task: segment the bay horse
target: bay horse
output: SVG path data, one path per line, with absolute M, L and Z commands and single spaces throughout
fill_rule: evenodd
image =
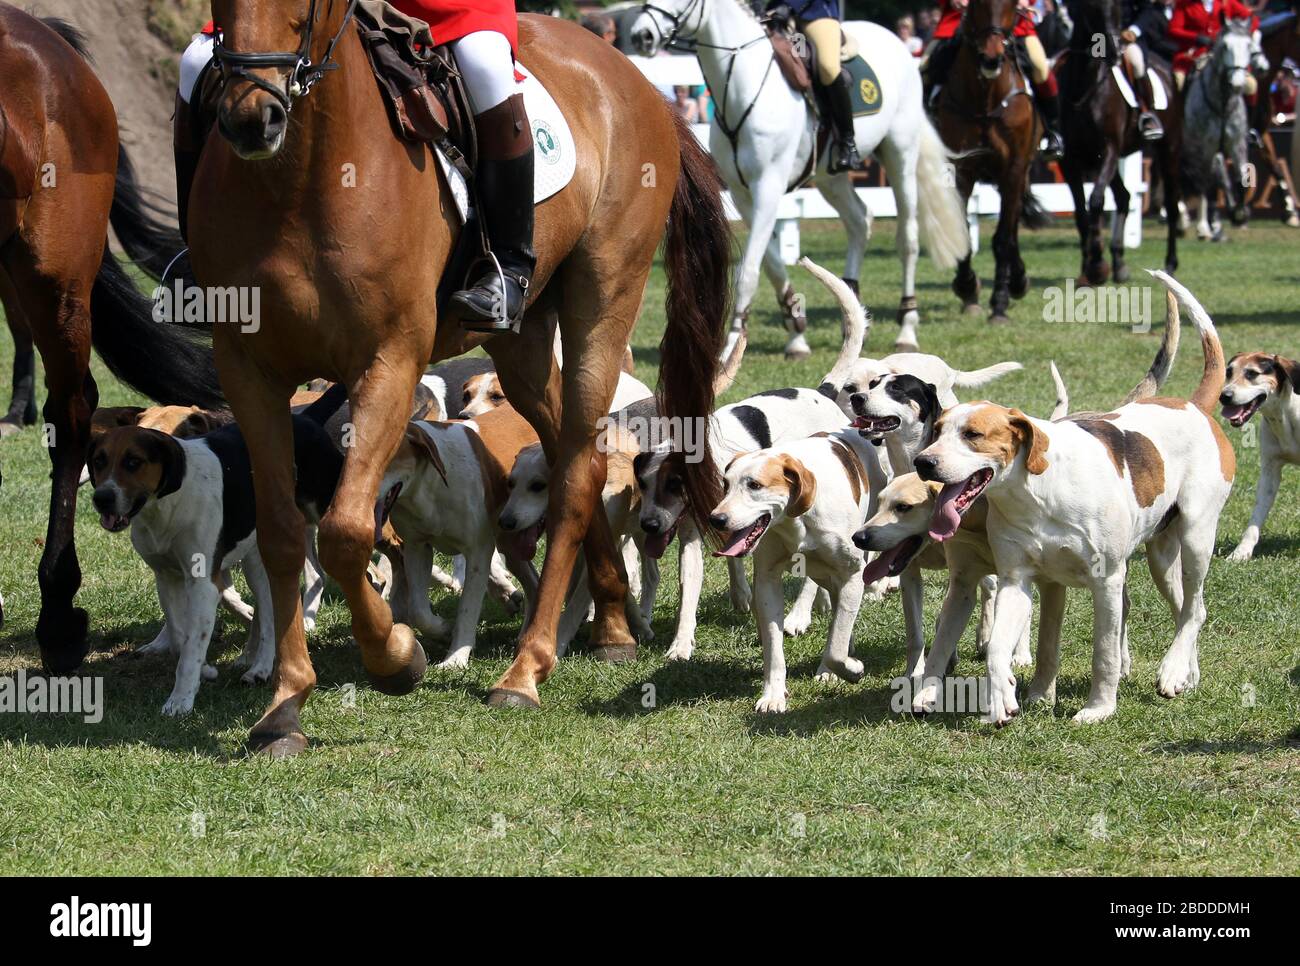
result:
M 650 57 L 675 40 L 692 40 L 716 106 L 710 126 L 710 152 L 726 179 L 733 202 L 750 230 L 736 274 L 733 331 L 739 331 L 750 311 L 762 265 L 782 305 L 789 338 L 784 354 L 791 359 L 809 355 L 805 323 L 773 234 L 782 197 L 809 179 L 839 216 L 848 237 L 844 277 L 856 293 L 870 230 L 870 213 L 855 191 L 849 173 L 827 174 L 827 151 L 818 157 L 818 117 L 808 100 L 782 79 L 767 32 L 745 0 L 661 0 L 644 4 L 630 31 L 640 52 Z M 941 269 L 950 269 L 970 250 L 963 205 L 952 185 L 949 154 L 924 113 L 921 77 L 915 60 L 895 33 L 870 22 L 844 22 L 842 29 L 868 57 L 880 83 L 883 105 L 877 113 L 854 119 L 855 137 L 862 155 L 874 152 L 884 165 L 896 200 L 898 219 L 896 246 L 903 273 L 896 348 L 916 350 L 919 320 L 915 284 L 920 235 L 924 235 L 931 257 Z
M 29 334 L 44 363 L 49 396 L 42 410 L 53 469 L 48 530 L 37 574 L 42 598 L 36 633 L 44 667 L 57 675 L 76 669 L 86 654 L 88 614 L 72 604 L 81 580 L 73 537 L 78 480 L 85 461 L 91 415 L 97 403 L 97 388 L 88 366 L 92 344 L 116 376 L 164 404 L 222 405 L 210 352 L 181 330 L 155 323 L 151 305 L 107 248 L 107 228 L 122 158 L 113 104 L 86 59 L 76 31 L 59 20 L 42 21 L 7 4 L 0 4 L 0 77 L 7 79 L 0 93 L 0 297 L 11 328 Z
M 1080 284 L 1102 285 L 1112 275 L 1116 282 L 1127 281 L 1128 271 L 1124 261 L 1124 228 L 1132 200 L 1120 169 L 1123 157 L 1142 150 L 1145 143 L 1138 130 L 1139 109 L 1129 105 L 1111 69 L 1122 61 L 1118 44 L 1120 21 L 1118 0 L 1090 0 L 1069 5 L 1075 25 L 1068 50 L 1056 69 L 1068 110 L 1064 112 L 1065 153 L 1060 164 L 1072 195 L 1081 248 Z M 1172 275 L 1177 269 L 1178 206 L 1181 196 L 1180 151 L 1182 136 L 1182 106 L 1170 70 L 1149 62 L 1147 76 L 1158 75 L 1167 95 L 1167 108 L 1155 111 L 1164 129 L 1164 136 L 1155 143 L 1154 156 L 1162 180 L 1167 232 L 1164 270 Z M 1112 191 L 1116 206 L 1110 235 L 1110 268 L 1103 255 L 1101 228 L 1107 186 Z M 1092 191 L 1085 201 L 1084 179 L 1093 178 Z M 1095 49 L 1099 38 L 1105 46 L 1103 57 Z
M 213 16 L 224 32 L 213 57 L 224 70 L 217 110 L 219 136 L 208 137 L 197 166 L 187 221 L 193 271 L 202 286 L 259 287 L 263 322 L 255 333 L 218 325 L 212 338 L 222 386 L 248 443 L 255 483 L 257 540 L 272 587 L 277 652 L 272 703 L 250 732 L 249 748 L 275 756 L 296 754 L 308 746 L 299 714 L 316 683 L 304 636 L 298 582 L 304 556 L 302 515 L 296 510 L 289 398 L 297 385 L 318 376 L 346 387 L 354 433 L 334 499 L 318 530 L 319 558 L 348 600 L 354 636 L 373 687 L 390 695 L 410 692 L 426 670 L 426 655 L 408 626 L 399 624 L 365 577 L 382 512 L 378 487 L 405 432 L 410 397 L 425 366 L 484 343 L 509 400 L 536 430 L 553 469 L 546 552 L 538 600 L 518 641 L 515 660 L 485 698 L 493 706 L 539 707 L 538 687 L 555 667 L 556 630 L 578 548 L 585 550 L 596 613 L 591 636 L 598 655 L 613 660 L 636 654 L 623 611 L 627 579 L 604 516 L 593 512 L 604 482 L 605 458 L 596 445 L 598 419 L 606 415 L 657 248 L 666 231 L 667 323 L 661 347 L 660 413 L 676 428 L 691 419 L 706 427 L 727 315 L 730 240 L 716 170 L 685 124 L 622 53 L 574 23 L 543 16 L 519 17 L 520 61 L 546 86 L 568 116 L 580 162 L 571 184 L 536 208 L 537 267 L 520 333 L 490 337 L 464 332 L 454 316 L 439 317 L 435 296 L 459 231 L 452 196 L 429 147 L 398 141 L 351 16 L 356 0 L 213 0 Z M 708 509 L 720 488 L 706 444 L 683 458 L 683 481 L 694 507 Z M 548 316 L 557 315 L 565 362 L 562 376 L 553 357 Z M 480 479 L 451 482 L 481 488 Z
M 1035 109 L 1028 82 L 1010 46 L 1017 15 L 1017 0 L 971 0 L 963 14 L 960 46 L 933 110 L 935 124 L 944 143 L 957 154 L 956 187 L 964 207 L 977 180 L 994 183 L 1000 192 L 1000 213 L 993 240 L 995 275 L 990 304 L 990 322 L 1006 323 L 1010 298 L 1022 298 L 1028 290 L 1028 276 L 1019 250 L 1018 233 L 1022 217 L 1035 215 L 1038 211 L 1028 189 L 1029 170 L 1042 136 L 1042 124 Z M 952 288 L 969 314 L 977 314 L 980 284 L 968 254 L 958 264 Z

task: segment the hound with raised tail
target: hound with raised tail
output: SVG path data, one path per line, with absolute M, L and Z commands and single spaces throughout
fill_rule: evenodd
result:
M 1256 502 L 1248 525 L 1238 545 L 1229 556 L 1229 560 L 1246 561 L 1252 557 L 1262 529 L 1278 493 L 1283 465 L 1300 465 L 1300 363 L 1278 355 L 1261 352 L 1236 354 L 1228 363 L 1225 386 L 1220 397 L 1223 415 L 1235 429 L 1244 427 L 1257 412 L 1262 416 L 1259 433 L 1260 471 L 1256 491 Z
M 849 422 L 834 401 L 859 353 L 867 330 L 867 314 L 845 282 L 804 257 L 799 263 L 831 290 L 841 308 L 844 337 L 839 356 L 818 390 L 795 388 L 768 390 L 717 410 L 710 419 L 709 436 L 719 472 L 735 455 L 845 427 Z M 648 450 L 644 448 L 634 462 L 641 503 L 640 525 L 646 534 L 645 550 L 651 557 L 660 558 L 682 526 L 679 565 L 681 596 L 677 630 L 666 656 L 671 660 L 688 660 L 693 653 L 698 603 L 703 583 L 703 539 L 690 519 L 683 479 L 685 454 L 666 444 Z M 730 560 L 732 606 L 743 612 L 749 609 L 750 593 L 742 561 Z M 792 611 L 791 632 L 807 627 L 807 617 L 800 616 L 811 609 L 816 587 L 808 583 Z
M 1172 611 L 1177 627 L 1173 643 L 1161 662 L 1157 682 L 1158 693 L 1170 698 L 1198 685 L 1200 674 L 1196 641 L 1206 616 L 1202 589 L 1213 551 L 1217 522 L 1235 475 L 1235 453 L 1211 412 L 1224 384 L 1224 356 L 1213 322 L 1191 293 L 1164 272 L 1152 274 L 1173 293 L 1197 326 L 1205 359 L 1202 379 L 1190 400 L 1157 397 L 1138 401 L 1107 414 L 1083 414 L 1055 424 L 986 402 L 961 405 L 943 414 L 936 428 L 938 439 L 914 460 L 921 478 L 942 483 L 928 533 L 943 543 L 957 532 L 964 514 L 982 494 L 988 499 L 987 531 L 999 579 L 988 657 L 989 699 L 986 720 L 1002 726 L 1019 712 L 1010 655 L 1031 612 L 1030 584 L 1032 580 L 1090 589 L 1094 604 L 1092 687 L 1087 701 L 1073 719 L 1079 723 L 1100 722 L 1115 713 L 1122 660 L 1125 587 L 1129 557 L 1144 545 L 1153 580 Z M 1028 701 L 1055 703 L 1059 642 L 1041 641 Z

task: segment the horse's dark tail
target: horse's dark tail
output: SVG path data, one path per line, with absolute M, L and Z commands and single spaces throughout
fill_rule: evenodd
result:
M 660 345 L 659 412 L 673 420 L 679 446 L 698 439 L 698 449 L 685 453 L 684 474 L 690 510 L 702 534 L 712 533 L 707 519 L 721 498 L 721 483 L 710 451 L 707 430 L 714 403 L 714 386 L 730 308 L 732 236 L 722 202 L 722 185 L 717 169 L 684 120 L 674 112 L 681 165 L 669 216 L 663 252 L 667 277 L 666 328 Z M 686 436 L 687 424 L 696 431 Z
M 1024 226 L 1032 231 L 1050 227 L 1053 222 L 1052 214 L 1046 211 L 1037 200 L 1033 192 L 1031 185 L 1027 184 L 1023 198 L 1021 210 L 1021 221 Z
M 163 405 L 196 405 L 209 409 L 223 409 L 226 405 L 216 374 L 211 347 L 201 336 L 174 325 L 154 321 L 154 303 L 144 295 L 107 247 L 91 293 L 92 344 L 110 370 L 121 380 Z
M 155 280 L 160 279 L 173 260 L 186 246 L 175 224 L 176 216 L 155 193 L 142 187 L 137 180 L 134 168 L 125 146 L 119 145 L 119 152 L 114 196 L 110 212 L 110 222 L 125 253 L 147 274 Z
M 55 32 L 77 52 L 81 57 L 89 62 L 94 63 L 89 53 L 84 34 L 76 27 L 68 21 L 58 17 L 51 16 L 40 18 L 42 23 Z

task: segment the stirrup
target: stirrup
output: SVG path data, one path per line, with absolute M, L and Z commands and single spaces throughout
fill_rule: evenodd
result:
M 475 267 L 479 262 L 490 261 L 499 281 L 501 296 L 498 306 L 498 315 L 489 319 L 460 315 L 459 320 L 462 328 L 468 331 L 494 334 L 508 331 L 519 334 L 526 303 L 529 280 L 520 277 L 519 282 L 521 293 L 521 306 L 519 316 L 511 320 L 508 311 L 508 292 L 506 275 L 496 254 L 489 250 L 470 266 Z M 451 301 L 465 307 L 465 300 L 457 297 L 465 292 L 472 290 L 473 285 L 452 295 Z M 472 277 L 473 272 L 467 272 L 467 277 Z

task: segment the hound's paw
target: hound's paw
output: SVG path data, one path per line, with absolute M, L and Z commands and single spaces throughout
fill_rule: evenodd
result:
M 924 684 L 920 689 L 915 691 L 912 703 L 912 713 L 917 714 L 928 714 L 934 712 L 938 706 L 940 689 L 940 680 L 931 678 L 928 684 Z
M 895 577 L 884 577 L 866 586 L 865 593 L 865 598 L 874 601 L 882 601 L 888 593 L 899 590 L 899 579 Z
M 304 617 L 303 625 L 305 634 L 308 635 L 312 634 L 315 630 L 316 626 L 316 619 L 313 617 Z
M 1026 643 L 1023 647 L 1018 646 L 1013 653 L 1011 660 L 1011 664 L 1012 668 L 1025 667 L 1033 664 L 1032 652 Z
M 175 717 L 187 715 L 192 711 L 194 700 L 194 694 L 182 695 L 172 694 L 163 706 L 162 711 L 163 716 Z
M 509 595 L 509 597 L 502 602 L 503 609 L 511 616 L 516 616 L 524 611 L 525 603 L 525 598 L 522 590 L 516 590 Z
M 733 588 L 730 594 L 730 599 L 733 609 L 739 613 L 748 613 L 751 608 L 752 593 L 746 583 L 743 590 Z
M 1030 683 L 1026 699 L 1026 705 L 1044 705 L 1048 707 L 1054 707 L 1056 700 L 1056 681 L 1048 683 L 1034 681 Z
M 1008 676 L 1001 685 L 990 680 L 989 691 L 989 707 L 982 720 L 998 727 L 1002 727 L 1008 724 L 1019 712 L 1019 707 L 1015 697 L 1016 682 L 1014 676 Z
M 470 655 L 470 650 L 467 648 L 461 648 L 452 652 L 441 662 L 435 665 L 436 669 L 443 670 L 462 670 L 468 667 Z
M 780 713 L 785 713 L 787 710 L 788 692 L 783 689 L 776 693 L 765 692 L 755 706 L 756 712 L 765 714 Z
M 418 616 L 412 621 L 413 626 L 422 634 L 437 639 L 446 639 L 450 637 L 451 625 L 446 621 L 434 615 Z
M 201 676 L 201 680 L 208 681 L 213 681 L 217 679 L 218 675 L 217 669 L 211 665 L 205 663 L 201 668 L 200 674 Z
M 138 655 L 155 655 L 168 654 L 173 652 L 172 644 L 169 636 L 161 634 L 152 641 L 138 648 L 135 653 Z
M 1094 706 L 1086 705 L 1072 719 L 1073 723 L 1082 725 L 1096 723 L 1106 720 L 1114 714 L 1116 707 L 1114 703 Z
M 865 669 L 861 661 L 852 657 L 847 657 L 842 667 L 838 667 L 824 660 L 818 669 L 815 680 L 821 683 L 833 683 L 839 679 L 851 683 L 857 683 L 863 677 Z
M 791 612 L 785 619 L 783 625 L 783 632 L 785 636 L 796 637 L 805 633 L 809 628 L 811 624 L 811 614 Z
M 1159 694 L 1167 698 L 1172 698 L 1184 692 L 1195 688 L 1199 682 L 1199 670 L 1184 660 L 1166 657 L 1162 662 L 1158 673 L 1157 688 Z
M 1228 555 L 1227 560 L 1235 562 L 1243 562 L 1248 561 L 1252 558 L 1254 548 L 1243 545 L 1239 545 L 1232 553 Z
M 666 660 L 675 661 L 687 661 L 691 658 L 694 648 L 694 641 L 690 639 L 684 640 L 675 640 L 670 647 L 665 655 Z
M 241 682 L 245 684 L 252 685 L 264 683 L 269 680 L 272 670 L 272 665 L 268 664 L 251 666 L 240 678 Z

